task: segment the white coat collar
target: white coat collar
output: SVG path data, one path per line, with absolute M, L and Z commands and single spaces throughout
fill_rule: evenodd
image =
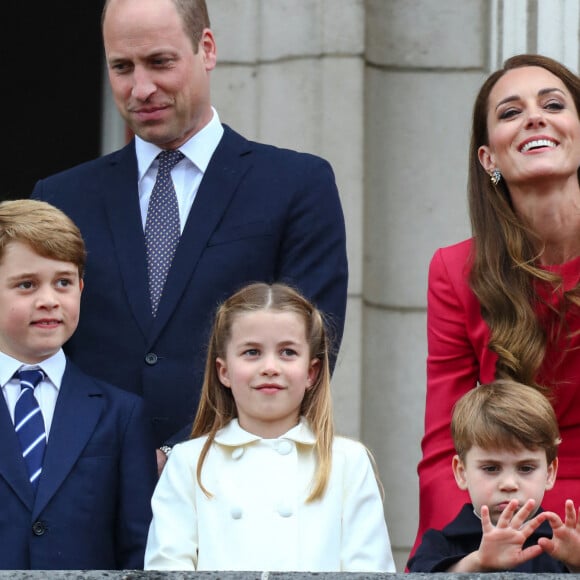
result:
M 241 428 L 237 419 L 233 419 L 223 428 L 216 433 L 215 442 L 221 445 L 236 447 L 264 439 Z M 313 446 L 316 442 L 316 438 L 309 426 L 305 418 L 301 417 L 299 423 L 277 439 L 289 439 L 300 444 Z

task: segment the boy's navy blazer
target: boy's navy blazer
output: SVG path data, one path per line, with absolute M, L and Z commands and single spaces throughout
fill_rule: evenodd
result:
M 197 406 L 204 371 L 206 347 L 216 305 L 249 281 L 290 281 L 327 313 L 336 329 L 336 345 L 342 335 L 347 293 L 347 266 L 344 217 L 331 165 L 317 156 L 250 142 L 225 125 L 223 136 L 207 168 L 184 229 L 168 276 L 156 318 L 152 317 L 149 298 L 144 234 L 139 204 L 137 160 L 133 141 L 121 150 L 37 182 L 32 195 L 62 209 L 77 223 L 86 241 L 88 256 L 79 327 L 64 350 L 84 371 L 143 396 L 155 429 L 156 445 L 186 438 Z
M 35 498 L 31 487 L 17 437 L 4 397 L 0 396 L 0 440 L 3 444 L 0 462 L 0 569 L 142 569 L 144 552 L 151 515 L 150 500 L 156 480 L 156 467 L 149 427 L 139 398 L 88 376 L 67 360 L 51 427 L 41 476 Z

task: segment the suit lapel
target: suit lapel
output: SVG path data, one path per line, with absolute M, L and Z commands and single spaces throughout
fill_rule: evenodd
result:
M 202 180 L 183 232 L 165 285 L 158 312 L 153 324 L 149 338 L 152 343 L 172 314 L 195 270 L 198 262 L 212 234 L 216 228 L 243 176 L 251 165 L 251 155 L 247 155 L 251 150 L 250 143 L 225 125 L 224 134 L 210 162 Z
M 4 478 L 7 483 L 30 511 L 32 508 L 34 498 L 33 489 L 29 481 L 25 463 L 22 457 L 21 452 L 20 444 L 16 435 L 11 417 L 4 397 L 0 395 L 0 439 L 2 447 L 2 459 L 0 462 L 0 477 Z
M 148 287 L 145 241 L 140 212 L 138 186 L 138 171 L 134 143 L 133 141 L 111 158 L 111 164 L 108 172 L 104 177 L 101 189 L 104 193 L 104 201 L 121 274 L 130 307 L 145 337 L 148 334 L 152 319 Z
M 93 433 L 96 425 L 102 413 L 103 406 L 102 391 L 99 386 L 68 361 L 66 367 L 56 405 L 44 462 L 42 475 L 39 482 L 33 516 L 37 516 L 47 504 L 70 472 Z

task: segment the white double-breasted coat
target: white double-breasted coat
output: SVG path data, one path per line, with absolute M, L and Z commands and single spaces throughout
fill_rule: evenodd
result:
M 149 532 L 145 560 L 145 569 L 168 570 L 236 570 L 395 572 L 380 492 L 366 448 L 360 442 L 336 436 L 333 443 L 332 468 L 327 490 L 322 499 L 306 504 L 315 469 L 314 436 L 304 420 L 278 439 L 264 439 L 243 430 L 234 419 L 217 434 L 203 466 L 202 482 L 212 495 L 209 499 L 199 487 L 196 477 L 197 462 L 205 436 L 176 445 L 158 483 L 152 500 L 153 518 Z

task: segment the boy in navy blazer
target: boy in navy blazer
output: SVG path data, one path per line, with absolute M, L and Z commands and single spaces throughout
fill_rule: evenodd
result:
M 0 383 L 3 395 L 0 399 L 0 438 L 2 445 L 0 464 L 0 569 L 142 569 L 147 532 L 151 516 L 150 499 L 156 480 L 156 465 L 152 438 L 140 398 L 85 374 L 65 357 L 62 346 L 74 332 L 78 323 L 86 251 L 80 231 L 66 215 L 47 203 L 33 200 L 0 202 Z M 36 370 L 40 381 L 27 399 L 16 375 L 22 370 Z M 41 429 L 30 445 L 23 440 L 28 428 Z M 32 409 L 21 414 L 25 398 Z M 114 324 L 114 320 L 103 320 L 102 324 Z M 31 465 L 38 458 L 38 466 Z

